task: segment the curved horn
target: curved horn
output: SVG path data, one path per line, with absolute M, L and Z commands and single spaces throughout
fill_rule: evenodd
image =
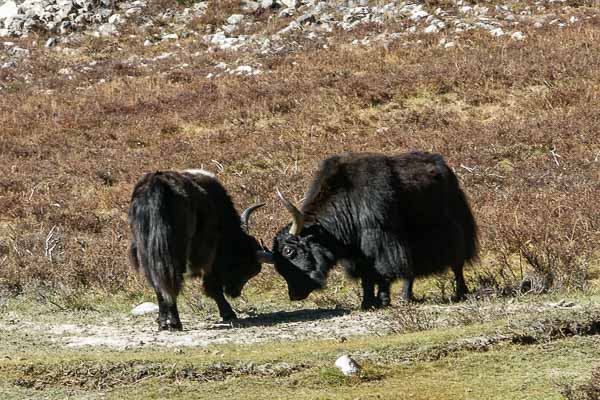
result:
M 273 264 L 275 263 L 273 254 L 269 251 L 262 250 L 258 250 L 256 253 L 256 257 L 259 262 L 263 264 Z
M 248 230 L 249 224 L 249 219 L 252 213 L 257 209 L 262 207 L 266 204 L 265 203 L 261 203 L 247 208 L 242 214 L 240 218 L 242 227 L 246 230 Z
M 285 207 L 290 213 L 292 215 L 293 219 L 292 225 L 289 231 L 290 235 L 299 235 L 303 229 L 304 223 L 304 217 L 301 211 L 288 200 L 287 200 L 279 190 L 280 189 L 276 189 L 279 197 Z

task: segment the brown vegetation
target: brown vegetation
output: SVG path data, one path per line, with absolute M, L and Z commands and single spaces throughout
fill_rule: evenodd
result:
M 0 286 L 18 294 L 32 284 L 108 291 L 137 290 L 145 286 L 128 272 L 126 253 L 128 233 L 126 213 L 133 184 L 144 173 L 151 170 L 202 167 L 217 172 L 240 209 L 261 200 L 269 204 L 255 221 L 252 230 L 267 242 L 288 216 L 273 196 L 275 185 L 299 199 L 320 159 L 342 151 L 400 152 L 417 149 L 442 153 L 457 172 L 470 199 L 482 232 L 483 260 L 474 270 L 479 288 L 509 293 L 561 289 L 584 289 L 598 259 L 600 220 L 600 26 L 595 18 L 574 27 L 529 32 L 525 43 L 467 32 L 458 47 L 444 51 L 433 38 L 423 37 L 422 43 L 350 48 L 341 37 L 326 49 L 307 44 L 302 51 L 272 56 L 215 52 L 198 57 L 184 57 L 187 69 L 180 69 L 169 58 L 145 68 L 120 61 L 125 53 L 148 57 L 159 50 L 145 48 L 125 38 L 117 45 L 116 39 L 91 39 L 77 57 L 39 49 L 20 71 L 33 77 L 26 81 L 16 72 L 0 72 L 0 220 Z M 227 76 L 210 79 L 206 77 L 218 61 L 233 62 L 262 63 L 263 74 L 255 77 Z M 192 40 L 181 40 L 185 55 L 202 47 Z M 73 68 L 72 80 L 57 73 L 61 68 Z M 94 59 L 97 63 L 92 72 L 81 68 Z M 276 279 L 269 271 L 260 280 Z

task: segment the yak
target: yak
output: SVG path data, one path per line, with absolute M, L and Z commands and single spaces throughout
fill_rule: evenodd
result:
M 390 285 L 397 279 L 403 279 L 402 299 L 409 301 L 414 300 L 412 289 L 415 278 L 442 272 L 450 267 L 455 275 L 457 299 L 464 298 L 468 291 L 463 275 L 463 266 L 476 260 L 478 251 L 478 229 L 466 197 L 459 184 L 456 176 L 441 155 L 425 152 L 412 152 L 393 156 L 364 153 L 345 153 L 324 159 L 314 177 L 300 210 L 276 190 L 282 202 L 294 220 L 278 231 L 273 241 L 272 257 L 277 271 L 286 280 L 290 300 L 304 300 L 313 290 L 324 288 L 329 270 L 339 263 L 351 278 L 361 279 L 363 297 L 361 307 L 365 309 L 384 307 L 390 305 Z
M 261 271 L 261 261 L 269 261 L 269 252 L 265 252 L 254 237 L 247 233 L 249 218 L 253 211 L 265 204 L 261 204 L 248 208 L 239 216 L 226 190 L 212 174 L 202 170 L 160 171 L 148 173 L 139 180 L 133 190 L 128 216 L 131 232 L 131 242 L 129 252 L 130 263 L 135 270 L 142 269 L 158 300 L 159 312 L 158 318 L 159 330 L 182 330 L 177 305 L 177 299 L 185 277 L 203 276 L 203 291 L 216 302 L 221 318 L 226 321 L 235 319 L 236 315 L 224 296 L 238 297 L 247 281 Z

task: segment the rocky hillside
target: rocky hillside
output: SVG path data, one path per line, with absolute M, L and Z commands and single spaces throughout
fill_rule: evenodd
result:
M 561 29 L 597 15 L 596 1 L 542 0 L 527 2 L 511 0 L 499 1 L 437 0 L 413 1 L 349 0 L 343 1 L 289 0 L 235 1 L 161 2 L 154 0 L 119 1 L 114 0 L 0 0 L 0 36 L 6 39 L 0 50 L 1 68 L 13 68 L 35 48 L 41 46 L 52 47 L 61 43 L 75 46 L 87 36 L 116 36 L 128 34 L 144 46 L 153 46 L 166 41 L 176 41 L 191 37 L 207 45 L 206 52 L 216 49 L 270 54 L 294 50 L 306 42 L 326 46 L 341 32 L 348 32 L 341 37 L 353 46 L 377 45 L 387 46 L 394 41 L 409 45 L 418 43 L 421 34 L 438 35 L 440 47 L 449 48 L 468 44 L 460 38 L 468 31 L 484 31 L 495 37 L 507 36 L 516 41 L 527 40 L 526 32 L 532 27 L 538 30 Z M 32 35 L 43 38 L 27 49 L 11 43 L 10 38 L 28 37 Z M 228 71 L 239 74 L 259 74 L 261 70 L 248 66 Z M 131 26 L 137 27 L 135 35 L 131 35 Z

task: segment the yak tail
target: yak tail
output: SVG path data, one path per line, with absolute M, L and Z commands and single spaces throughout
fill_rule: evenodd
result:
M 468 262 L 477 261 L 479 249 L 479 234 L 477 225 L 472 211 L 465 194 L 462 189 L 459 188 L 459 197 L 458 195 L 459 208 L 463 213 L 462 219 L 463 223 L 465 246 L 465 257 Z
M 168 183 L 158 173 L 151 175 L 144 191 L 135 195 L 130 213 L 131 227 L 136 241 L 138 261 L 151 285 L 155 290 L 168 303 L 173 304 L 181 288 L 183 278 L 182 274 L 185 267 L 185 258 L 186 250 L 178 247 L 185 246 L 185 240 L 178 240 L 177 231 L 184 232 L 185 229 L 179 231 L 176 215 L 177 199 Z
M 457 177 L 452 171 L 451 173 L 454 182 L 454 186 L 457 190 L 456 196 L 452 196 L 455 200 L 455 204 L 452 205 L 460 222 L 463 229 L 465 252 L 465 261 L 470 262 L 476 261 L 478 258 L 479 246 L 479 234 L 477 225 L 466 195 L 460 186 Z

